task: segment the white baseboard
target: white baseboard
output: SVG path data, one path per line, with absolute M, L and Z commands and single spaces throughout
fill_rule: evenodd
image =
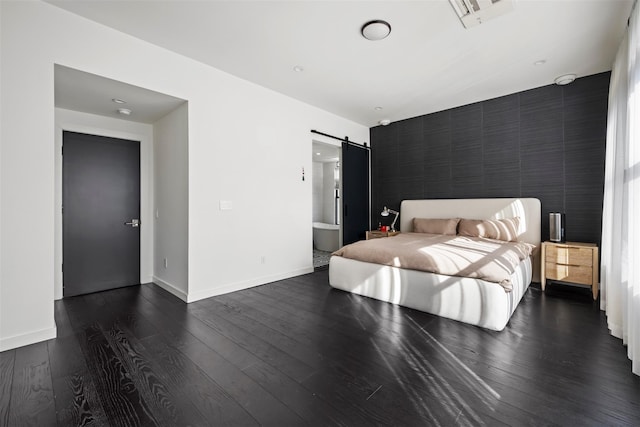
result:
M 222 286 L 201 291 L 188 293 L 187 298 L 185 301 L 189 303 L 215 296 L 237 291 L 289 278 L 305 274 L 312 273 L 315 269 L 312 267 L 302 269 L 278 274 L 270 276 L 265 276 L 245 281 L 227 284 Z
M 187 293 L 178 288 L 171 284 L 155 276 L 152 276 L 151 281 L 163 289 L 184 301 L 187 302 Z
M 24 346 L 56 338 L 57 334 L 57 329 L 54 325 L 54 327 L 40 330 L 28 333 L 0 339 L 0 352 L 13 349 Z

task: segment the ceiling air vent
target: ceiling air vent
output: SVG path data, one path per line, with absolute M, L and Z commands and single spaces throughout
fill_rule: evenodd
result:
M 513 10 L 513 0 L 449 0 L 465 28 L 470 28 L 476 26 Z

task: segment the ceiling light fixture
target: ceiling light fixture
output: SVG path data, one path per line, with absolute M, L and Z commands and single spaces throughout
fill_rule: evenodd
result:
M 468 29 L 481 24 L 489 20 L 507 13 L 513 10 L 513 0 L 449 0 L 464 27 Z
M 383 120 L 379 120 L 378 123 L 383 126 L 386 126 L 390 124 L 392 122 L 388 119 L 381 119 Z
M 112 102 L 119 104 L 126 104 L 126 101 L 123 100 L 118 98 L 114 98 L 113 97 Z
M 383 107 L 378 106 L 374 108 L 375 111 L 379 111 L 383 110 Z
M 546 62 L 546 60 L 542 59 L 543 60 L 539 60 L 535 62 L 534 61 L 534 65 L 537 66 L 544 65 Z
M 298 65 L 294 66 L 293 69 L 294 71 L 300 73 L 298 72 L 303 72 L 304 70 L 304 68 L 302 66 Z
M 123 115 L 127 115 L 127 116 L 131 115 L 132 111 L 132 110 L 125 108 L 120 108 L 116 111 L 120 114 Z
M 576 74 L 568 74 L 557 77 L 554 81 L 556 85 L 566 85 L 571 83 L 577 78 Z
M 376 41 L 381 40 L 387 37 L 391 33 L 391 28 L 390 24 L 385 21 L 381 20 L 373 20 L 364 24 L 361 28 L 361 33 L 363 37 L 367 39 L 372 41 Z

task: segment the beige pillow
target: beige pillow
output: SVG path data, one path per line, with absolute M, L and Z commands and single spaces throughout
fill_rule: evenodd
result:
M 518 233 L 517 234 L 520 219 L 518 216 L 513 218 L 495 220 L 481 220 L 461 219 L 458 225 L 458 235 L 474 237 L 482 237 L 506 241 L 517 241 Z
M 456 231 L 458 223 L 460 220 L 459 218 L 443 219 L 415 218 L 413 220 L 413 231 L 419 233 L 439 234 L 446 235 L 456 235 Z

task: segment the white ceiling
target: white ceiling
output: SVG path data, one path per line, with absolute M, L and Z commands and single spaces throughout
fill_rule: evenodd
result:
M 470 29 L 464 29 L 448 0 L 405 1 L 265 1 L 151 1 L 51 0 L 59 7 L 287 95 L 367 126 L 375 126 L 380 119 L 399 120 L 549 84 L 560 74 L 574 73 L 581 77 L 609 70 L 625 28 L 633 0 L 514 0 L 514 11 Z M 371 19 L 384 19 L 392 25 L 390 37 L 372 43 L 360 35 L 360 27 Z M 292 71 L 297 64 L 305 68 L 303 72 Z M 533 65 L 537 60 L 547 60 L 544 65 Z
M 152 124 L 185 102 L 184 100 L 110 79 L 59 65 L 55 65 L 54 73 L 55 85 L 55 107 L 116 118 L 129 121 Z M 125 108 L 131 111 L 131 115 L 124 115 L 117 112 L 119 108 Z M 114 103 L 113 99 L 125 100 L 124 104 Z

